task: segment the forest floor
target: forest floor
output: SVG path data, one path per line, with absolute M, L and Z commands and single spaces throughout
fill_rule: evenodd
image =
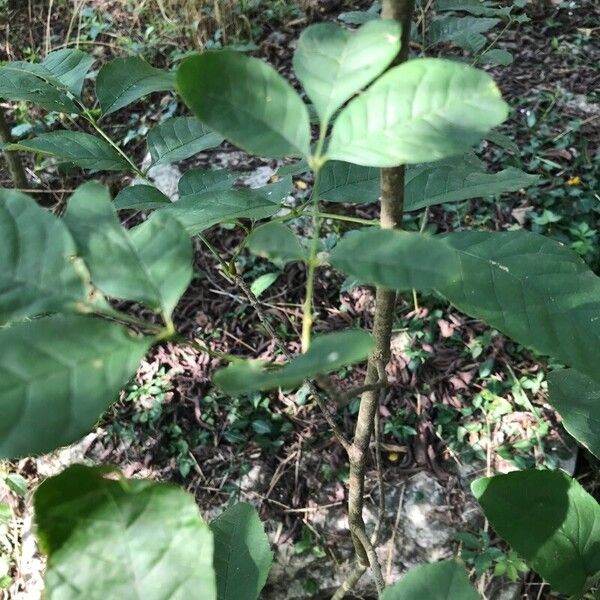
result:
M 82 442 L 45 457 L 24 459 L 0 467 L 13 476 L 11 488 L 0 488 L 0 501 L 10 506 L 12 516 L 0 525 L 0 554 L 10 557 L 12 582 L 0 598 L 39 599 L 43 564 L 32 535 L 31 491 L 40 480 L 75 461 L 117 464 L 127 475 L 177 482 L 194 495 L 207 519 L 238 498 L 257 506 L 276 552 L 276 565 L 262 597 L 266 599 L 327 598 L 350 561 L 351 549 L 345 516 L 347 466 L 344 454 L 303 388 L 297 394 L 261 393 L 237 399 L 226 398 L 211 385 L 210 378 L 220 361 L 190 348 L 165 344 L 152 352 L 118 402 Z M 450 307 L 435 295 L 401 297 L 396 314 L 388 387 L 381 404 L 385 515 L 380 557 L 390 581 L 415 564 L 461 554 L 486 598 L 504 600 L 558 598 L 531 572 L 514 583 L 493 573 L 500 552 L 509 561 L 508 549 L 489 530 L 469 491 L 469 482 L 477 475 L 533 466 L 561 466 L 575 475 L 593 495 L 600 497 L 598 467 L 574 445 L 546 400 L 546 374 L 554 365 Z M 433 207 L 426 226 L 433 231 L 450 231 L 465 227 L 500 230 L 523 227 L 556 238 L 576 250 L 600 273 L 600 43 L 600 5 L 593 0 L 571 2 L 529 2 L 523 10 L 530 20 L 503 32 L 495 45 L 514 54 L 514 63 L 490 69 L 513 111 L 502 129 L 516 144 L 505 149 L 484 143 L 480 152 L 492 171 L 515 165 L 542 178 L 536 187 L 498 197 Z M 0 60 L 29 59 L 75 38 L 102 63 L 117 55 L 140 53 L 156 66 L 171 67 L 190 49 L 231 43 L 271 62 L 291 79 L 291 57 L 299 34 L 311 21 L 336 20 L 343 11 L 367 9 L 371 3 L 334 1 L 302 4 L 277 0 L 256 2 L 254 12 L 208 17 L 199 29 L 187 30 L 173 0 L 162 9 L 134 10 L 134 3 L 113 0 L 87 0 L 75 16 L 71 3 L 57 1 L 49 15 L 47 3 L 8 3 Z M 209 254 L 198 245 L 195 279 L 174 315 L 179 330 L 191 338 L 200 333 L 214 351 L 269 360 L 280 355 L 249 304 L 222 275 Z M 373 298 L 370 288 L 346 286 L 342 278 L 325 268 L 319 271 L 316 288 L 316 331 L 372 326 Z M 292 352 L 297 352 L 305 267 L 291 263 L 259 298 Z M 152 123 L 183 110 L 170 95 L 157 94 L 112 116 L 107 126 L 141 164 L 145 153 L 144 137 Z M 276 180 L 277 161 L 260 161 L 227 144 L 155 175 L 168 187 L 189 166 L 227 167 L 247 174 L 249 186 Z M 28 156 L 24 159 L 39 200 L 58 212 L 85 174 Z M 56 126 L 52 118 L 31 108 L 9 106 L 15 137 Z M 206 236 L 224 257 L 231 257 L 242 235 L 238 229 L 218 227 Z M 248 284 L 275 269 L 268 261 L 242 253 L 238 267 Z M 366 518 L 369 526 L 375 521 L 379 496 L 375 468 L 368 470 Z M 377 218 L 377 205 L 350 205 L 346 213 L 367 219 Z M 310 192 L 311 180 L 297 176 L 293 194 L 300 200 Z M 129 184 L 119 175 L 101 176 L 114 192 Z M 351 402 L 342 416 L 342 425 L 349 431 L 358 406 Z M 326 234 L 334 241 L 346 230 L 338 222 L 328 221 Z M 341 374 L 344 384 L 358 383 L 364 375 L 361 369 Z M 366 576 L 357 597 L 371 598 L 371 584 Z M 0 185 L 10 187 L 9 177 L 0 160 Z M 422 224 L 408 214 L 405 227 L 415 229 Z M 439 48 L 441 54 L 455 53 L 455 48 Z

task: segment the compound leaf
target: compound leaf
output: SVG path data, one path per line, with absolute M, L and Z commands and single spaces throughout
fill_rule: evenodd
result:
M 471 487 L 486 516 L 496 531 L 556 590 L 564 594 L 579 596 L 586 590 L 588 579 L 597 575 L 600 570 L 600 505 L 578 482 L 560 471 L 526 470 L 475 480 Z
M 57 315 L 14 325 L 0 330 L 0 407 L 2 415 L 0 422 L 0 457 L 9 458 L 45 453 L 75 441 L 91 430 L 101 415 L 117 398 L 118 393 L 135 372 L 138 365 L 150 346 L 150 338 L 136 337 L 120 325 L 91 317 Z
M 98 73 L 96 81 L 96 93 L 104 116 L 112 113 L 151 93 L 161 91 L 172 91 L 175 87 L 175 75 L 171 73 L 153 67 L 139 57 L 127 57 L 123 58 L 117 58 L 104 65 Z
M 213 381 L 228 394 L 235 395 L 280 387 L 291 388 L 300 384 L 306 379 L 321 374 L 337 370 L 344 366 L 353 364 L 364 360 L 372 348 L 372 339 L 369 333 L 359 330 L 346 330 L 317 336 L 306 353 L 294 358 L 283 366 L 267 365 L 259 361 L 241 361 L 230 364 L 227 368 L 217 371 Z
M 397 55 L 400 48 L 401 29 L 398 21 L 377 19 L 366 23 L 353 32 L 332 23 L 317 23 L 305 29 L 299 38 L 293 61 L 295 72 L 313 104 L 322 123 L 326 124 L 335 112 L 339 108 L 357 92 L 381 74 Z
M 565 429 L 580 443 L 600 459 L 600 386 L 598 382 L 584 375 L 573 369 L 564 369 L 549 373 L 548 377 L 549 393 L 549 401 L 560 414 Z
M 174 117 L 163 122 L 153 128 L 148 135 L 148 146 L 151 156 L 154 165 L 174 162 L 186 159 L 204 150 L 215 147 L 221 144 L 224 138 L 208 129 L 196 119 L 191 117 Z
M 287 81 L 280 76 L 274 68 L 262 61 L 231 50 L 219 50 L 206 52 L 186 59 L 178 69 L 177 82 L 179 92 L 196 117 L 213 130 L 218 132 L 231 142 L 252 154 L 270 157 L 305 156 L 309 154 L 310 132 L 308 111 L 299 96 Z
M 10 150 L 23 150 L 42 153 L 67 161 L 86 169 L 117 171 L 129 170 L 130 166 L 118 152 L 104 139 L 82 132 L 61 130 L 43 134 L 31 139 L 8 145 L 5 149 Z
M 326 158 L 368 166 L 386 167 L 427 162 L 462 153 L 482 138 L 488 130 L 504 121 L 509 111 L 492 79 L 485 72 L 445 59 L 424 58 L 412 60 L 389 70 L 362 94 L 350 102 L 335 121 Z
M 212 565 L 213 543 L 209 526 L 202 520 L 193 497 L 177 486 L 147 480 L 127 479 L 109 467 L 91 467 L 75 465 L 42 483 L 35 494 L 34 501 L 37 529 L 41 544 L 48 556 L 48 564 L 45 577 L 46 593 L 49 600 L 75 600 L 84 597 L 90 600 L 125 598 L 133 600 L 216 600 L 216 584 Z
M 56 311 L 74 311 L 90 301 L 92 292 L 86 267 L 76 259 L 76 246 L 68 230 L 62 222 L 27 196 L 16 191 L 0 189 L 0 255 L 2 262 L 0 273 L 0 325 L 16 320 Z
M 411 569 L 394 585 L 385 589 L 382 600 L 480 600 L 480 596 L 471 584 L 464 567 L 453 560 L 417 566 Z
M 273 556 L 263 525 L 256 510 L 250 505 L 245 503 L 239 503 L 230 507 L 210 525 L 214 538 L 214 565 L 216 576 L 218 600 L 256 600 L 267 579 Z

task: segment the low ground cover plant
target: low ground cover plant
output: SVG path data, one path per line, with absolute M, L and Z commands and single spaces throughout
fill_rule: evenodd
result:
M 286 360 L 278 365 L 221 355 L 228 364 L 214 373 L 213 383 L 232 397 L 277 388 L 292 390 L 304 385 L 349 458 L 348 521 L 357 563 L 332 598 L 342 599 L 368 570 L 381 599 L 479 599 L 463 565 L 455 560 L 420 566 L 386 588 L 376 551 L 380 528 L 368 532 L 362 519 L 365 472 L 373 439 L 377 447 L 379 396 L 385 385 L 396 294 L 414 290 L 435 293 L 459 309 L 567 367 L 550 374 L 550 398 L 571 434 L 593 454 L 600 456 L 598 424 L 600 309 L 600 281 L 576 252 L 549 238 L 526 231 L 459 231 L 438 235 L 402 230 L 403 212 L 425 211 L 436 204 L 519 189 L 535 183 L 536 178 L 514 167 L 489 174 L 472 149 L 508 116 L 508 107 L 488 73 L 461 62 L 435 58 L 407 59 L 413 2 L 384 2 L 382 18 L 370 18 L 354 32 L 330 23 L 313 24 L 302 33 L 293 59 L 305 99 L 267 63 L 232 50 L 211 50 L 185 58 L 175 73 L 154 68 L 138 58 L 117 58 L 100 69 L 95 82 L 99 111 L 83 104 L 80 89 L 93 60 L 80 50 L 59 50 L 40 63 L 14 62 L 0 68 L 0 97 L 28 101 L 86 122 L 94 133 L 63 129 L 2 146 L 7 152 L 28 151 L 51 155 L 89 169 L 129 172 L 144 180 L 148 176 L 102 129 L 102 118 L 155 91 L 175 90 L 194 116 L 169 118 L 150 131 L 147 142 L 153 165 L 182 160 L 226 140 L 255 156 L 295 160 L 280 169 L 278 181 L 256 190 L 238 189 L 235 175 L 225 170 L 190 169 L 179 181 L 179 199 L 174 203 L 148 181 L 123 189 L 113 201 L 106 187 L 92 180 L 75 190 L 60 218 L 17 190 L 0 190 L 0 253 L 4 267 L 0 280 L 0 456 L 10 459 L 52 451 L 85 435 L 117 397 L 152 346 L 168 341 L 210 349 L 179 334 L 172 312 L 193 278 L 193 236 L 198 236 L 255 309 Z M 115 468 L 75 465 L 44 482 L 34 494 L 38 542 L 47 556 L 46 593 L 49 598 L 257 599 L 267 578 L 273 554 L 256 510 L 244 503 L 233 505 L 210 524 L 203 520 L 193 498 L 174 485 L 126 478 Z M 594 593 L 600 571 L 600 506 L 576 480 L 559 471 L 529 469 L 475 480 L 471 489 L 493 527 L 529 565 L 558 592 L 577 599 Z M 231 261 L 225 262 L 201 234 L 221 222 L 239 224 L 248 232 L 240 247 L 280 265 L 304 262 L 306 275 L 299 354 L 292 355 Z M 325 265 L 375 289 L 376 305 L 373 331 L 350 329 L 315 335 L 313 329 L 315 276 Z M 321 244 L 323 219 L 321 202 L 360 203 L 380 200 L 381 223 L 345 219 L 354 225 L 331 250 Z M 301 205 L 288 203 L 293 174 L 312 173 L 311 196 Z M 343 389 L 334 374 L 367 360 L 366 380 L 358 387 Z M 361 401 L 352 432 L 342 430 L 337 409 L 356 397 Z M 118 210 L 142 210 L 147 217 L 129 230 L 120 223 Z M 300 217 L 311 221 L 311 240 L 301 239 L 289 224 Z M 138 303 L 153 313 L 146 319 L 115 304 L 114 300 Z M 490 3 L 468 3 L 474 15 L 496 10 Z M 471 21 L 460 40 L 481 43 Z

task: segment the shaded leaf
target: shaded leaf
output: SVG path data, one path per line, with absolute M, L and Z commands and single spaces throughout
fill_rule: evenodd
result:
M 461 153 L 480 140 L 488 130 L 502 122 L 508 114 L 508 108 L 491 78 L 482 71 L 449 60 L 424 58 L 412 60 L 389 70 L 362 94 L 351 101 L 334 122 L 327 158 L 369 166 L 389 167 L 402 164 L 428 162 Z
M 200 120 L 213 130 L 218 132 L 235 145 L 255 155 L 273 157 L 296 156 L 307 156 L 309 152 L 310 133 L 308 111 L 297 93 L 277 72 L 274 68 L 260 60 L 230 50 L 206 51 L 205 53 L 186 59 L 178 69 L 177 78 L 178 89 L 186 103 Z
M 27 69 L 9 64 L 0 67 L 0 98 L 13 101 L 30 101 L 48 110 L 72 114 L 79 113 L 79 109 L 65 91 L 59 89 L 38 76 Z
M 76 246 L 65 225 L 48 211 L 42 208 L 32 199 L 16 191 L 0 189 L 0 255 L 2 262 L 0 273 L 0 325 L 48 312 L 63 311 L 75 311 L 87 303 L 92 292 L 86 267 L 75 258 Z
M 178 189 L 180 197 L 195 194 L 212 191 L 220 191 L 229 190 L 238 178 L 238 174 L 224 169 L 213 170 L 199 169 L 193 169 L 185 172 L 178 182 Z
M 589 579 L 600 572 L 600 505 L 581 486 L 578 482 L 560 471 L 526 470 L 476 480 L 471 487 L 486 516 L 496 531 L 556 590 L 564 594 L 580 596 L 586 587 Z
M 503 14 L 505 10 L 492 7 L 489 3 L 485 4 L 479 0 L 436 0 L 435 7 L 437 11 L 460 11 L 467 12 L 476 16 L 491 16 L 499 14 Z
M 174 117 L 163 122 L 153 128 L 148 135 L 147 141 L 153 164 L 161 164 L 179 161 L 190 157 L 204 150 L 215 147 L 221 144 L 224 138 L 203 126 L 197 119 L 188 117 Z
M 120 191 L 114 200 L 114 207 L 119 210 L 126 209 L 134 209 L 138 210 L 160 208 L 171 204 L 170 199 L 158 189 L 151 185 L 140 184 L 126 187 Z
M 33 73 L 52 85 L 60 89 L 66 89 L 79 98 L 86 75 L 95 60 L 93 56 L 76 49 L 66 48 L 49 53 L 40 63 L 31 63 L 23 61 L 9 63 L 14 68 Z
M 501 21 L 495 18 L 480 18 L 471 16 L 465 17 L 448 16 L 446 15 L 441 17 L 434 17 L 430 26 L 428 34 L 428 40 L 430 44 L 434 44 L 444 42 L 451 42 L 464 49 L 471 52 L 477 52 L 485 46 L 486 42 L 486 38 L 481 34 L 488 31 Z
M 210 529 L 200 516 L 194 498 L 177 486 L 147 480 L 125 479 L 117 472 L 118 479 L 108 478 L 114 473 L 110 467 L 90 467 L 75 465 L 43 482 L 35 493 L 34 502 L 38 537 L 48 556 L 48 564 L 45 577 L 46 593 L 49 600 L 78 600 L 84 597 L 90 600 L 126 598 L 132 600 L 216 600 L 216 584 L 212 566 L 213 544 Z
M 509 52 L 505 50 L 501 49 L 492 49 L 485 52 L 481 55 L 479 60 L 482 64 L 499 65 L 505 66 L 510 64 L 514 61 L 513 55 Z
M 214 538 L 214 565 L 216 576 L 218 600 L 256 600 L 267 579 L 273 556 L 263 525 L 256 510 L 250 505 L 245 503 L 239 503 L 230 507 L 210 525 Z
M 248 238 L 246 246 L 253 254 L 267 259 L 279 266 L 283 266 L 289 262 L 305 260 L 306 254 L 297 237 L 290 228 L 281 223 L 276 222 L 272 222 L 260 226 L 252 231 Z
M 332 23 L 317 23 L 306 28 L 300 36 L 293 60 L 294 69 L 323 124 L 328 123 L 334 112 L 357 92 L 383 72 L 399 52 L 401 31 L 398 21 L 377 19 L 368 22 L 353 32 Z
M 536 184 L 540 178 L 536 175 L 530 175 L 519 169 L 511 167 L 496 173 L 489 173 L 485 171 L 485 165 L 477 159 L 468 155 L 412 167 L 407 170 L 405 182 L 405 210 L 409 211 L 418 210 L 426 207 L 478 197 L 486 197 L 502 193 L 515 191 Z
M 120 325 L 91 317 L 75 316 L 53 316 L 11 326 L 0 330 L 0 408 L 2 415 L 0 422 L 0 457 L 9 458 L 45 453 L 75 441 L 90 431 L 101 415 L 117 398 L 118 393 L 136 371 L 138 365 L 150 346 L 150 338 L 135 337 Z
M 161 210 L 168 211 L 180 221 L 190 235 L 195 235 L 217 224 L 244 218 L 255 219 L 262 219 L 273 215 L 280 210 L 281 195 L 291 182 L 280 182 L 256 190 L 244 189 L 207 192 L 187 195 L 171 205 Z
M 290 388 L 298 386 L 307 378 L 337 370 L 344 366 L 354 364 L 365 359 L 372 348 L 372 339 L 369 333 L 359 330 L 348 330 L 316 336 L 307 352 L 294 358 L 283 366 L 267 365 L 259 361 L 241 361 L 230 364 L 227 368 L 217 371 L 213 381 L 228 394 L 237 395 L 248 393 L 253 391 L 270 389 L 279 387 Z
M 485 322 L 519 342 L 551 356 L 597 380 L 600 376 L 597 367 L 600 357 L 600 280 L 573 251 L 557 242 L 539 235 L 523 231 L 501 232 L 459 232 L 433 237 L 415 233 L 382 231 L 374 229 L 351 234 L 335 248 L 331 256 L 333 266 L 363 281 L 401 290 L 419 289 L 426 290 L 436 289 L 462 311 Z
M 366 167 L 345 162 L 335 161 L 328 161 L 320 172 L 319 194 L 324 200 L 336 202 L 368 203 L 378 199 L 380 192 L 380 169 L 371 167 Z
M 86 133 L 63 130 L 43 134 L 31 139 L 8 145 L 5 149 L 12 150 L 23 150 L 37 152 L 50 155 L 69 162 L 86 169 L 123 171 L 130 169 L 129 165 L 117 151 L 107 142 L 103 139 Z
M 96 81 L 96 95 L 99 101 L 103 114 L 107 115 L 118 110 L 151 93 L 161 91 L 172 91 L 175 87 L 175 75 L 171 73 L 153 67 L 139 57 L 128 57 L 124 58 L 117 58 L 104 65 L 98 73 Z
M 480 596 L 471 584 L 464 567 L 452 559 L 451 560 L 418 566 L 411 569 L 394 585 L 385 589 L 382 600 L 480 600 Z
M 565 429 L 580 443 L 593 453 L 596 457 L 600 458 L 600 386 L 598 382 L 572 369 L 564 369 L 548 373 L 549 401 L 560 414 Z

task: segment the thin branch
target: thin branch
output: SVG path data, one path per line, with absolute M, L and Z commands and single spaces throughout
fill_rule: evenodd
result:
M 14 188 L 24 191 L 28 188 L 27 180 L 23 166 L 19 155 L 17 152 L 9 151 L 5 151 L 4 154 L 12 181 Z M 3 107 L 0 107 L 0 142 L 7 144 L 13 143 L 13 141 L 8 124 L 6 120 Z

